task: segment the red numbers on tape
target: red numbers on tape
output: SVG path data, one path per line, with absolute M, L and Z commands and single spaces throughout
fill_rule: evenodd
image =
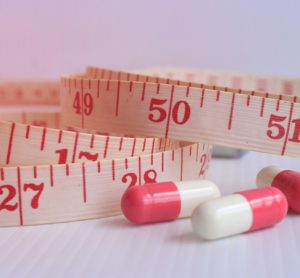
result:
M 64 148 L 66 149 L 62 149 L 56 150 L 56 154 L 58 154 L 58 164 L 66 164 L 68 160 L 68 149 Z M 86 151 L 80 151 L 79 154 L 78 158 L 80 159 L 85 158 L 88 160 L 93 161 L 97 161 L 99 156 L 99 154 L 97 153 L 93 154 Z
M 274 140 L 278 140 L 283 138 L 286 134 L 286 129 L 285 125 L 283 125 L 287 118 L 286 116 L 279 116 L 271 113 L 268 124 L 268 128 L 269 128 L 266 133 L 269 138 Z M 293 130 L 292 137 L 288 141 L 300 143 L 300 119 L 295 119 L 291 121 L 291 130 Z
M 128 183 L 128 181 L 130 181 L 128 185 L 128 187 L 134 186 L 138 184 L 138 177 L 136 173 L 134 173 L 130 172 L 132 173 L 128 173 L 124 175 L 123 174 L 122 181 L 124 183 Z M 151 169 L 150 169 L 146 171 L 145 172 L 143 176 L 144 179 L 144 183 L 153 183 L 157 182 L 156 180 L 157 176 L 157 172 L 155 170 Z
M 77 92 L 74 99 L 73 104 L 73 108 L 75 109 L 75 113 L 78 114 L 82 114 L 82 112 L 87 116 L 91 115 L 91 114 L 93 110 L 93 99 L 91 94 L 90 93 L 86 93 L 82 94 L 79 92 Z
M 167 110 L 162 107 L 167 101 L 167 99 L 160 99 L 152 98 L 150 102 L 149 111 L 153 113 L 148 114 L 148 119 L 151 121 L 156 123 L 164 121 L 167 117 Z M 174 104 L 173 108 L 171 111 L 172 118 L 175 123 L 180 125 L 184 124 L 189 120 L 191 111 L 189 104 L 185 101 L 184 100 L 180 100 Z M 179 115 L 180 110 L 183 110 L 182 115 L 183 115 L 180 119 Z
M 5 184 L 0 186 L 0 196 L 4 196 L 0 204 L 0 211 L 3 210 L 13 211 L 17 209 L 18 207 L 18 203 L 13 201 L 17 194 L 17 190 L 14 186 L 9 184 Z M 31 207 L 36 210 L 39 206 L 39 200 L 44 188 L 44 183 L 37 184 L 31 183 L 25 183 L 23 187 L 24 192 L 31 190 L 32 191 L 36 192 L 36 193 L 32 198 L 31 203 Z

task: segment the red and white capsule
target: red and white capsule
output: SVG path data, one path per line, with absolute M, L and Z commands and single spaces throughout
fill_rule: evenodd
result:
M 220 192 L 217 186 L 209 180 L 194 180 L 193 181 L 175 182 L 165 182 L 153 184 L 148 184 L 130 187 L 125 192 L 121 201 L 121 208 L 125 217 L 132 222 L 138 224 L 142 224 L 160 222 L 174 220 L 178 218 L 190 217 L 192 212 L 197 205 L 202 202 L 211 199 L 216 198 L 220 196 Z
M 269 166 L 262 169 L 258 174 L 256 179 L 256 183 L 257 187 L 273 186 L 281 190 L 285 195 L 287 199 L 289 207 L 296 212 L 300 214 L 300 173 L 295 171 L 282 169 L 278 167 L 274 166 Z
M 273 225 L 281 221 L 286 215 L 288 207 L 286 198 L 282 192 L 276 188 L 270 187 L 265 188 L 255 189 L 241 192 L 213 200 L 207 201 L 199 205 L 194 211 L 191 219 L 194 232 L 202 238 L 211 240 L 260 229 Z

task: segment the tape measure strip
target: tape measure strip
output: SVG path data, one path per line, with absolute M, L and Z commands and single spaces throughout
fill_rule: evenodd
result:
M 283 155 L 300 156 L 300 143 L 300 109 L 297 97 L 267 93 L 249 91 L 197 84 L 126 73 L 109 71 L 103 69 L 89 68 L 86 76 L 82 76 L 81 79 L 69 77 L 62 78 L 62 93 L 65 99 L 69 98 L 73 101 L 63 102 L 63 124 L 91 129 L 101 128 L 108 131 L 119 130 L 123 132 L 148 136 L 164 137 L 193 142 L 203 142 L 249 150 L 266 152 Z M 93 110 L 91 104 L 96 105 L 99 109 Z M 80 110 L 81 103 L 86 106 Z M 128 111 L 135 111 L 129 114 Z M 77 108 L 76 103 L 80 104 Z M 100 77 L 105 79 L 96 79 Z
M 25 225 L 70 221 L 108 216 L 120 213 L 119 202 L 123 191 L 130 185 L 142 184 L 146 182 L 203 178 L 206 174 L 211 154 L 210 146 L 202 143 L 190 144 L 180 148 L 178 141 L 158 138 L 116 137 L 108 134 L 104 135 L 93 134 L 34 126 L 12 122 L 0 122 L 0 139 L 1 151 L 0 162 L 3 167 L 0 170 L 0 226 Z M 41 114 L 32 114 L 33 118 L 40 120 Z M 49 120 L 44 124 L 49 125 Z M 49 115 L 56 115 L 49 113 L 45 113 Z
M 254 136 L 248 133 L 243 134 L 245 128 L 239 126 L 244 123 L 247 128 L 266 124 L 274 108 L 281 118 L 272 117 L 269 135 L 275 137 L 278 128 L 278 136 L 285 132 L 286 148 L 283 154 L 291 154 L 292 150 L 298 151 L 286 136 L 289 132 L 286 123 L 297 125 L 295 113 L 298 109 L 297 99 L 284 96 L 199 84 L 113 71 L 89 68 L 85 74 L 62 78 L 62 86 L 63 106 L 62 119 L 66 126 L 73 129 L 126 133 L 134 137 L 120 137 L 65 131 L 14 123 L 1 122 L 0 143 L 4 150 L 0 156 L 1 164 L 6 167 L 0 168 L 0 226 L 21 225 L 58 222 L 85 219 L 111 215 L 119 213 L 119 201 L 122 193 L 128 185 L 141 184 L 145 182 L 201 178 L 205 176 L 210 160 L 210 146 L 202 143 L 191 143 L 179 149 L 177 140 L 218 142 L 222 145 L 233 145 L 238 148 L 243 143 L 246 149 L 253 149 L 256 145 L 261 151 L 280 152 L 280 144 L 268 148 L 269 140 L 259 136 L 256 143 Z M 136 134 L 174 138 L 175 141 L 147 138 L 134 138 Z M 244 100 L 248 109 L 247 122 L 242 110 L 247 110 L 241 105 Z M 251 139 L 250 144 L 245 143 L 248 135 Z M 94 162 L 89 162 L 92 158 L 99 159 Z M 60 162 L 65 164 L 50 164 Z M 152 148 L 153 142 L 156 147 Z

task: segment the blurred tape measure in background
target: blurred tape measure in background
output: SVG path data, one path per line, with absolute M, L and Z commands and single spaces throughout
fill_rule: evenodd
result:
M 300 156 L 300 106 L 296 94 L 300 92 L 300 79 L 292 79 L 276 77 L 263 77 L 198 70 L 151 69 L 138 73 L 128 73 L 89 67 L 84 74 L 61 77 L 61 83 L 42 82 L 28 83 L 13 82 L 0 84 L 0 217 L 0 226 L 27 225 L 70 221 L 109 216 L 120 213 L 120 199 L 125 189 L 129 186 L 153 182 L 191 180 L 205 177 L 211 157 L 211 145 L 224 146 L 246 150 L 260 151 L 282 155 Z

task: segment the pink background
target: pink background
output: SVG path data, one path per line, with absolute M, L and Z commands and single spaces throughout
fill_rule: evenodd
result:
M 300 1 L 262 1 L 258 0 L 248 1 L 231 0 L 227 1 L 161 1 L 157 0 L 147 1 L 135 0 L 123 1 L 119 0 L 103 1 L 90 0 L 82 1 L 64 1 L 60 0 L 44 1 L 33 0 L 23 1 L 0 0 L 0 79 L 12 79 L 57 78 L 64 73 L 82 71 L 86 65 L 93 65 L 124 69 L 133 69 L 154 66 L 174 66 L 224 69 L 250 72 L 300 75 L 300 58 L 299 54 L 300 44 L 299 34 L 300 26 Z

